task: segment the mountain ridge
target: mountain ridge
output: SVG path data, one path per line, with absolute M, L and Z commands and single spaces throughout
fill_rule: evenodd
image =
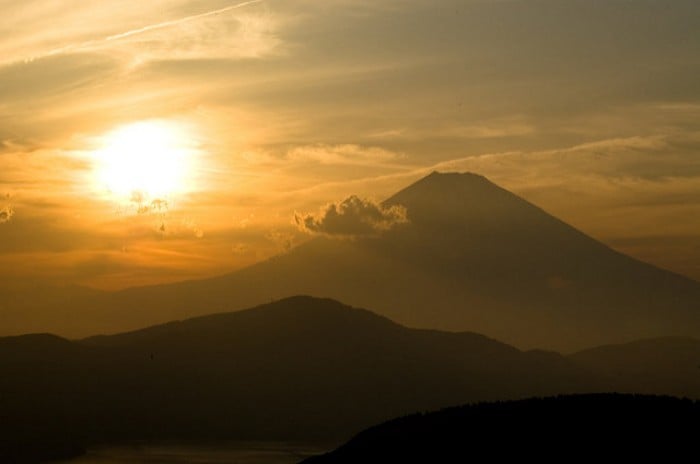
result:
M 641 353 L 624 345 L 601 347 L 566 356 L 543 350 L 522 351 L 510 345 L 476 333 L 407 328 L 375 313 L 328 299 L 296 296 L 235 312 L 209 315 L 144 328 L 138 331 L 71 341 L 47 333 L 0 338 L 0 410 L 4 412 L 0 432 L 11 450 L 25 447 L 32 450 L 45 441 L 47 450 L 81 449 L 94 443 L 163 440 L 296 440 L 323 442 L 343 440 L 365 427 L 400 415 L 470 403 L 564 394 L 614 391 L 685 395 L 700 399 L 700 340 L 666 338 L 637 342 L 649 347 Z
M 480 335 L 406 328 L 369 312 L 326 299 L 295 297 L 228 314 L 203 317 L 147 328 L 137 332 L 69 341 L 45 334 L 18 338 L 26 343 L 8 343 L 0 337 L 0 409 L 4 412 L 0 432 L 8 440 L 50 436 L 59 430 L 69 443 L 142 440 L 197 439 L 336 440 L 380 420 L 420 409 L 431 409 L 472 401 L 594 389 L 597 379 L 571 361 L 544 359 Z M 46 339 L 68 349 L 46 349 Z
M 357 307 L 368 307 L 389 318 L 407 326 L 453 331 L 469 331 L 486 334 L 522 348 L 539 348 L 570 352 L 592 346 L 667 335 L 700 337 L 700 283 L 628 257 L 599 242 L 481 176 L 469 173 L 433 173 L 396 193 L 385 201 L 385 205 L 403 204 L 409 221 L 377 236 L 338 240 L 327 236 L 317 236 L 286 253 L 240 270 L 213 278 L 126 289 L 118 292 L 85 296 L 72 301 L 62 310 L 67 316 L 59 318 L 49 309 L 37 310 L 34 314 L 46 313 L 47 324 L 38 328 L 44 332 L 50 322 L 62 330 L 50 330 L 76 338 L 95 333 L 114 333 L 170 320 L 187 318 L 206 313 L 237 310 L 300 293 L 337 299 Z

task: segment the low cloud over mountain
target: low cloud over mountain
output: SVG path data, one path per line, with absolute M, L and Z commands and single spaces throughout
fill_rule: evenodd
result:
M 402 205 L 385 206 L 353 195 L 338 203 L 332 203 L 328 205 L 317 214 L 295 214 L 294 219 L 299 228 L 304 231 L 315 234 L 322 234 L 332 236 L 371 236 L 388 230 L 396 226 L 407 222 L 406 210 Z

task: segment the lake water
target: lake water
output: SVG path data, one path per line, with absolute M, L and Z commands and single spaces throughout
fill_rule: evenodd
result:
M 91 449 L 84 456 L 64 462 L 64 464 L 153 464 L 157 463 L 206 464 L 287 464 L 297 463 L 305 458 L 329 450 L 307 445 L 284 443 L 247 443 L 228 443 L 221 445 L 141 445 L 106 447 Z

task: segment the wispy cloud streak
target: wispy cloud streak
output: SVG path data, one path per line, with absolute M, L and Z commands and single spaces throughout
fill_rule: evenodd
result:
M 262 2 L 264 0 L 251 0 L 245 2 L 198 14 L 163 22 L 150 25 L 113 35 L 107 37 L 102 40 L 105 42 L 114 41 L 150 31 L 178 25 L 191 21 L 203 18 L 217 15 L 253 4 Z
M 250 0 L 245 2 L 239 3 L 225 7 L 197 14 L 166 21 L 160 22 L 101 38 L 68 45 L 53 49 L 41 54 L 35 55 L 25 60 L 27 62 L 42 58 L 63 54 L 75 51 L 83 50 L 106 44 L 137 35 L 160 29 L 176 26 L 193 21 L 222 14 L 254 4 L 260 3 L 264 0 Z

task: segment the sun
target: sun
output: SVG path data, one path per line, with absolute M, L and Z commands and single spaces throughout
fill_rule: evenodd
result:
M 100 147 L 94 154 L 96 161 L 95 180 L 101 188 L 105 188 L 114 195 L 127 198 L 137 195 L 141 198 L 162 198 L 186 191 L 191 181 L 192 164 L 194 160 L 194 152 L 187 138 L 187 132 L 175 124 L 161 121 L 143 121 L 120 127 L 104 136 Z

